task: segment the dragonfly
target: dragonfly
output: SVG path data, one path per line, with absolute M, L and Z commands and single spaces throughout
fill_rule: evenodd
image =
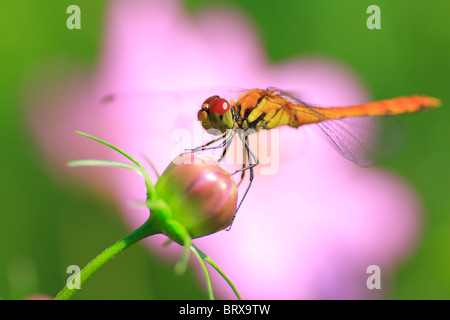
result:
M 367 103 L 340 107 L 324 107 L 306 103 L 298 99 L 292 94 L 276 88 L 270 87 L 266 89 L 253 89 L 245 91 L 236 99 L 230 101 L 217 95 L 210 96 L 202 104 L 197 116 L 204 129 L 219 137 L 190 151 L 196 152 L 209 149 L 224 148 L 219 162 L 224 158 L 233 138 L 237 135 L 242 142 L 244 159 L 242 169 L 236 170 L 233 174 L 241 172 L 241 179 L 239 184 L 244 180 L 246 170 L 249 170 L 249 184 L 238 206 L 234 217 L 241 206 L 254 180 L 254 167 L 259 164 L 259 160 L 250 147 L 248 136 L 262 130 L 269 130 L 280 127 L 287 126 L 293 128 L 298 128 L 305 125 L 316 124 L 320 127 L 341 155 L 360 166 L 366 166 L 365 158 L 361 157 L 358 150 L 364 146 L 358 137 L 351 133 L 339 130 L 341 119 L 371 116 L 381 116 L 411 113 L 441 106 L 440 99 L 422 95 L 414 95 Z M 220 142 L 218 146 L 213 145 Z

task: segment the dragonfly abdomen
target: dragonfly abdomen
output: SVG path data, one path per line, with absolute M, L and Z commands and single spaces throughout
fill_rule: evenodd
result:
M 392 115 L 415 112 L 426 109 L 440 106 L 441 102 L 437 99 L 432 97 L 412 95 L 414 96 L 403 97 L 357 105 L 342 107 L 329 107 L 303 106 L 296 109 L 295 114 L 307 113 L 307 123 L 319 122 L 325 120 L 338 119 L 350 117 L 373 116 L 377 116 Z

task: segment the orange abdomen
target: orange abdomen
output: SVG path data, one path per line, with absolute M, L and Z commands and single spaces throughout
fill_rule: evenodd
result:
M 291 107 L 292 112 L 289 126 L 293 127 L 297 127 L 304 124 L 320 122 L 325 120 L 346 118 L 349 117 L 374 116 L 392 115 L 415 112 L 430 108 L 438 107 L 442 104 L 440 100 L 432 97 L 415 95 L 407 97 L 400 97 L 392 99 L 344 107 L 324 107 L 297 105 Z

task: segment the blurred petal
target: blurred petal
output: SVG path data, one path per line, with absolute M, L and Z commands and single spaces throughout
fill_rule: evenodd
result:
M 27 297 L 25 300 L 52 300 L 54 299 L 50 296 L 45 294 L 39 293 L 37 293 Z

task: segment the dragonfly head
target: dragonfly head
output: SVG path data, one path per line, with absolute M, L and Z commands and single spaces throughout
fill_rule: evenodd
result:
M 198 113 L 198 118 L 202 123 L 202 125 L 205 130 L 214 129 L 218 129 L 217 135 L 224 133 L 228 129 L 232 129 L 234 125 L 232 110 L 230 104 L 227 100 L 220 97 L 216 95 L 217 96 L 212 96 L 206 99 Z

